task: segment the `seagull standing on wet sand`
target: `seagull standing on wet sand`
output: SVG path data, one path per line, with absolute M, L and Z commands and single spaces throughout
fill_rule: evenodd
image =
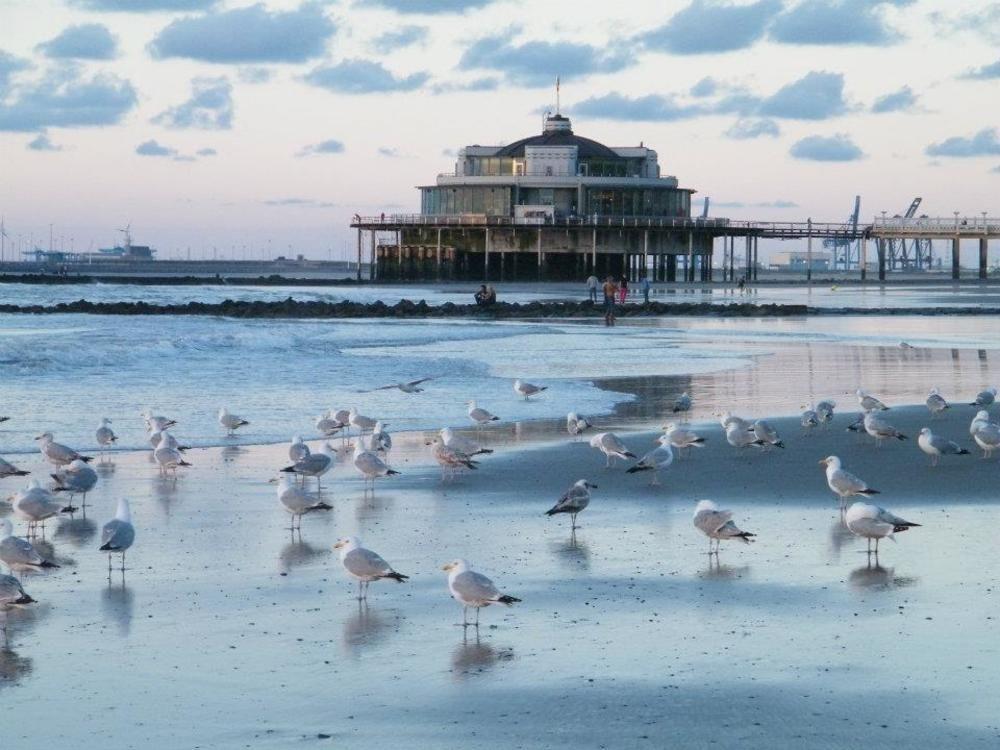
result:
M 987 421 L 982 421 L 973 434 L 973 438 L 976 443 L 983 451 L 982 459 L 988 459 L 992 457 L 992 453 L 1000 447 L 1000 425 Z
M 626 473 L 635 473 L 650 470 L 653 472 L 650 486 L 660 486 L 659 471 L 669 468 L 674 459 L 674 454 L 670 444 L 661 444 L 646 454 L 634 465 L 628 469 Z
M 859 388 L 856 392 L 858 402 L 863 411 L 867 412 L 888 410 L 889 408 L 879 399 L 871 395 L 866 391 Z
M 931 457 L 931 466 L 937 466 L 942 455 L 969 455 L 970 451 L 960 446 L 954 442 L 933 434 L 929 427 L 925 427 L 921 429 L 917 442 L 920 449 L 926 454 Z
M 330 437 L 342 430 L 345 425 L 337 420 L 333 415 L 331 411 L 327 411 L 326 413 L 319 416 L 315 420 L 314 425 L 318 432 L 324 437 Z
M 852 533 L 867 540 L 869 554 L 873 552 L 871 541 L 875 539 L 874 554 L 878 556 L 878 544 L 881 539 L 887 537 L 894 540 L 894 534 L 920 525 L 905 520 L 878 506 L 861 502 L 855 502 L 847 511 L 844 518 L 845 524 Z
M 348 421 L 351 426 L 357 429 L 360 435 L 373 430 L 378 420 L 359 413 L 356 408 L 350 408 L 348 415 Z
M 472 459 L 470 455 L 446 443 L 441 435 L 437 435 L 432 442 L 434 459 L 442 468 L 441 481 L 446 482 L 454 479 L 461 469 L 478 470 L 478 463 Z
M 776 429 L 769 423 L 763 420 L 758 420 L 753 423 L 752 430 L 756 438 L 761 441 L 765 448 L 771 446 L 784 449 L 785 446 Z
M 59 566 L 43 558 L 29 541 L 14 536 L 12 524 L 9 519 L 3 519 L 0 523 L 0 560 L 12 574 L 28 571 L 39 571 L 45 569 L 58 568 Z
M 100 424 L 95 433 L 96 440 L 102 451 L 116 444 L 117 438 L 110 426 L 111 420 L 107 418 L 102 418 Z
M 764 441 L 757 437 L 744 421 L 739 420 L 735 421 L 731 421 L 725 429 L 727 442 L 733 447 L 741 450 L 751 446 L 759 448 L 763 447 Z
M 524 397 L 525 401 L 529 400 L 530 397 L 547 390 L 547 386 L 539 386 L 525 382 L 520 379 L 516 379 L 513 384 L 513 389 L 516 394 Z
M 445 427 L 440 430 L 439 435 L 444 445 L 470 457 L 486 454 L 492 454 L 494 449 L 483 448 L 473 440 L 457 433 L 451 427 Z
M 840 458 L 832 455 L 817 462 L 824 467 L 828 485 L 831 490 L 838 498 L 842 506 L 846 503 L 847 498 L 854 496 L 870 496 L 876 494 L 880 494 L 878 490 L 872 489 L 861 479 L 843 469 Z
M 990 387 L 977 394 L 976 399 L 969 405 L 974 406 L 982 407 L 987 409 L 994 404 L 998 391 L 996 387 Z
M 935 387 L 931 389 L 925 401 L 926 406 L 933 418 L 936 417 L 949 408 L 949 403 L 939 394 L 939 389 Z
M 288 451 L 289 460 L 294 464 L 306 458 L 310 455 L 310 449 L 300 436 L 294 436 L 291 441 Z
M 463 627 L 470 625 L 479 626 L 479 610 L 492 604 L 504 604 L 509 606 L 522 600 L 509 595 L 501 594 L 493 582 L 485 576 L 470 569 L 468 562 L 462 559 L 458 559 L 443 566 L 442 570 L 448 572 L 448 587 L 453 598 L 463 606 Z M 467 617 L 467 611 L 470 606 L 476 609 L 476 619 L 474 623 L 469 623 Z
M 685 391 L 678 397 L 674 401 L 672 405 L 671 411 L 676 414 L 689 412 L 692 407 L 692 400 L 689 394 Z
M 17 579 L 8 575 L 0 575 L 0 631 L 3 635 L 3 647 L 7 648 L 9 644 L 8 639 L 7 612 L 11 607 L 24 605 L 36 602 L 24 590 Z
M 366 488 L 369 481 L 373 492 L 376 479 L 388 476 L 397 475 L 401 472 L 390 469 L 378 455 L 364 447 L 363 441 L 359 439 L 355 444 L 353 459 L 353 464 L 358 472 L 363 475 Z
M 39 442 L 41 454 L 52 464 L 57 467 L 67 465 L 76 460 L 81 460 L 85 462 L 89 462 L 94 459 L 90 456 L 85 456 L 70 448 L 64 445 L 54 442 L 53 435 L 51 432 L 45 432 L 34 438 Z
M 286 474 L 294 474 L 304 480 L 307 477 L 315 477 L 317 481 L 317 492 L 321 492 L 321 478 L 335 465 L 337 452 L 329 443 L 325 442 L 318 453 L 309 453 L 291 465 L 283 468 L 279 471 Z
M 51 492 L 40 485 L 38 481 L 33 479 L 29 481 L 27 487 L 14 495 L 11 504 L 14 516 L 28 523 L 27 536 L 31 537 L 35 535 L 38 524 L 42 526 L 43 534 L 46 520 L 59 515 L 62 511 L 61 504 L 57 502 Z
M 687 427 L 683 427 L 673 422 L 669 422 L 663 426 L 664 434 L 658 438 L 658 442 L 665 443 L 678 450 L 681 456 L 692 447 L 702 448 L 705 443 L 705 439 L 699 435 L 692 429 Z
M 177 424 L 175 420 L 162 416 L 156 416 L 149 408 L 139 414 L 143 419 L 148 432 L 152 432 L 163 431 Z
M 14 465 L 0 457 L 0 479 L 15 476 L 26 476 L 30 474 L 28 471 L 19 469 Z
M 302 489 L 295 486 L 287 475 L 280 478 L 277 490 L 277 497 L 282 506 L 292 517 L 290 530 L 293 532 L 297 530 L 301 533 L 301 526 L 302 516 L 308 513 L 319 510 L 332 510 L 332 506 L 319 500 L 314 496 Z
M 606 456 L 606 468 L 612 467 L 615 459 L 636 458 L 635 454 L 628 450 L 624 443 L 613 433 L 609 432 L 604 432 L 593 435 L 589 443 L 591 447 L 598 449 Z
M 153 455 L 158 466 L 159 474 L 165 477 L 168 471 L 172 471 L 175 482 L 177 480 L 177 467 L 189 467 L 193 465 L 184 460 L 181 450 L 171 436 L 168 439 L 169 433 L 162 433 L 160 442 L 154 450 Z
M 78 494 L 82 495 L 82 505 L 86 508 L 86 495 L 97 485 L 98 475 L 96 471 L 81 460 L 75 460 L 67 467 L 61 468 L 49 476 L 56 482 L 53 492 L 66 492 L 70 498 L 70 502 L 61 512 L 75 512 L 76 508 L 72 504 L 73 498 Z
M 909 439 L 908 437 L 900 432 L 893 426 L 873 412 L 867 412 L 864 418 L 864 428 L 868 435 L 875 439 L 876 448 L 881 448 L 883 441 L 887 439 L 894 438 L 901 441 Z
M 118 553 L 121 557 L 121 573 L 125 573 L 125 556 L 128 549 L 133 545 L 135 538 L 135 529 L 132 522 L 129 503 L 127 499 L 121 498 L 118 503 L 115 517 L 103 526 L 101 544 L 99 551 L 108 552 L 108 574 L 110 579 L 112 568 L 111 562 L 113 554 Z
M 593 426 L 586 418 L 581 417 L 575 412 L 568 412 L 566 420 L 567 432 L 572 436 L 578 436 Z
M 970 436 L 974 436 L 977 431 L 983 427 L 991 423 L 989 412 L 984 409 L 977 412 L 970 424 L 969 431 Z
M 721 540 L 739 539 L 745 543 L 750 543 L 757 534 L 740 530 L 732 520 L 732 511 L 719 509 L 715 503 L 709 500 L 702 500 L 696 506 L 693 517 L 693 525 L 709 538 L 709 555 L 714 554 L 718 556 Z M 713 551 L 713 540 L 716 546 Z
M 480 427 L 493 421 L 499 421 L 499 417 L 482 408 L 477 406 L 477 402 L 471 399 L 468 403 L 469 408 L 467 413 L 470 419 L 475 424 Z
M 589 482 L 585 479 L 580 479 L 571 486 L 560 498 L 553 507 L 546 511 L 547 516 L 568 512 L 571 516 L 571 531 L 575 531 L 578 527 L 576 523 L 577 514 L 587 508 L 591 500 L 590 489 L 596 489 L 597 485 Z
M 249 425 L 248 421 L 234 414 L 230 413 L 226 407 L 220 407 L 217 417 L 219 423 L 227 432 L 227 436 L 234 436 L 235 430 L 242 426 Z
M 348 574 L 358 582 L 358 601 L 366 601 L 370 583 L 377 580 L 390 579 L 402 583 L 410 577 L 397 572 L 379 555 L 373 551 L 362 547 L 360 539 L 353 536 L 340 538 L 333 546 L 333 550 L 339 550 L 341 563 Z

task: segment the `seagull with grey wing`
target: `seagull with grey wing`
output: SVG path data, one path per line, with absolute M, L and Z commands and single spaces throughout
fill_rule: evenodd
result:
M 391 384 L 375 388 L 368 392 L 384 390 L 391 390 L 395 389 L 407 394 L 421 393 L 425 390 L 419 387 L 420 385 L 434 379 L 429 377 L 425 377 L 416 380 Z
M 962 447 L 956 443 L 938 435 L 934 435 L 928 426 L 921 429 L 917 442 L 919 447 L 923 452 L 931 457 L 931 466 L 937 466 L 942 455 L 969 455 L 971 451 Z
M 34 439 L 39 442 L 41 453 L 49 462 L 56 466 L 64 466 L 69 464 L 75 460 L 81 460 L 88 463 L 93 460 L 91 456 L 85 456 L 66 446 L 55 442 L 51 432 L 44 432 Z
M 709 500 L 702 500 L 696 506 L 693 517 L 693 525 L 709 538 L 709 555 L 714 554 L 718 556 L 721 540 L 739 539 L 745 543 L 750 543 L 756 535 L 739 529 L 732 520 L 732 511 L 720 509 L 715 503 Z
M 831 455 L 819 461 L 820 465 L 824 466 L 828 487 L 837 496 L 843 508 L 847 498 L 854 496 L 870 496 L 876 494 L 880 494 L 878 490 L 869 487 L 866 482 L 842 468 L 841 459 L 837 456 Z
M 306 454 L 289 466 L 283 468 L 279 471 L 288 474 L 294 474 L 300 477 L 315 477 L 317 481 L 317 492 L 321 491 L 321 479 L 335 464 L 337 452 L 328 442 L 324 442 L 319 452 Z
M 866 539 L 868 544 L 868 554 L 872 553 L 872 540 L 875 540 L 874 555 L 878 556 L 878 546 L 880 539 L 888 537 L 895 542 L 894 534 L 901 532 L 920 525 L 905 520 L 878 506 L 861 502 L 855 502 L 847 511 L 844 518 L 845 524 L 852 533 Z
M 100 551 L 108 553 L 108 575 L 110 580 L 112 569 L 112 556 L 120 553 L 121 563 L 121 571 L 124 576 L 125 569 L 125 559 L 126 553 L 134 543 L 135 537 L 135 529 L 132 522 L 129 503 L 127 499 L 121 498 L 118 503 L 115 517 L 103 526 Z
M 285 475 L 279 481 L 277 492 L 278 499 L 284 509 L 292 516 L 292 520 L 290 529 L 293 533 L 297 530 L 301 533 L 301 524 L 302 518 L 305 514 L 320 510 L 332 510 L 332 506 L 319 500 L 310 493 L 294 485 L 289 477 Z
M 756 420 L 752 426 L 752 430 L 755 437 L 760 440 L 765 448 L 771 446 L 784 449 L 785 446 L 779 435 L 777 430 L 769 423 L 764 420 Z
M 978 393 L 974 401 L 970 405 L 988 409 L 990 407 L 995 403 L 998 391 L 996 387 L 990 387 Z
M 379 555 L 373 551 L 363 547 L 359 538 L 352 536 L 339 539 L 333 546 L 333 550 L 339 550 L 341 563 L 348 574 L 358 582 L 358 601 L 367 601 L 368 591 L 371 582 L 379 580 L 390 579 L 401 583 L 408 580 L 409 576 L 397 572 Z
M 70 501 L 68 505 L 62 509 L 62 512 L 72 513 L 77 510 L 72 504 L 73 498 L 79 493 L 82 497 L 82 506 L 86 508 L 86 495 L 97 485 L 98 475 L 96 471 L 81 460 L 77 459 L 68 466 L 59 469 L 49 476 L 56 482 L 53 492 L 63 492 L 69 495 Z
M 832 421 L 836 405 L 835 401 L 829 399 L 825 399 L 816 404 L 815 410 L 821 424 L 825 425 Z
M 972 435 L 975 442 L 984 452 L 982 458 L 987 459 L 991 458 L 994 451 L 1000 448 L 1000 425 L 989 421 L 987 419 L 980 422 Z M 986 412 L 979 412 L 982 414 Z
M 6 575 L 0 575 L 0 631 L 3 635 L 3 648 L 9 647 L 8 636 L 7 613 L 11 607 L 27 605 L 36 602 L 24 590 L 20 582 L 12 576 Z
M 51 492 L 41 486 L 37 480 L 30 480 L 26 488 L 15 494 L 11 502 L 14 516 L 28 522 L 28 537 L 33 536 L 36 532 L 37 527 L 40 523 L 44 534 L 44 525 L 47 520 L 59 515 L 62 511 L 62 506 L 55 499 Z
M 13 464 L 0 457 L 0 479 L 15 476 L 26 476 L 30 474 L 30 472 L 25 470 L 20 469 Z
M 12 524 L 9 519 L 3 519 L 0 523 L 0 561 L 6 566 L 12 575 L 26 571 L 40 571 L 45 569 L 58 568 L 59 566 L 44 558 L 29 541 L 14 536 Z
M 513 389 L 516 394 L 524 397 L 525 401 L 529 400 L 531 396 L 537 395 L 546 390 L 547 390 L 547 386 L 539 386 L 523 381 L 520 379 L 516 379 L 513 384 Z
M 867 412 L 888 410 L 889 408 L 879 399 L 873 396 L 863 389 L 858 389 L 856 392 L 857 399 L 860 406 L 863 411 Z
M 902 441 L 909 439 L 906 435 L 902 433 L 885 420 L 875 414 L 877 412 L 872 411 L 865 413 L 863 424 L 865 432 L 875 439 L 876 447 L 881 447 L 883 442 L 887 439 L 895 439 Z
M 117 441 L 117 437 L 110 426 L 111 420 L 107 418 L 102 418 L 98 427 L 95 432 L 95 438 L 103 454 L 103 451 L 113 446 Z
M 647 453 L 634 465 L 627 470 L 626 473 L 635 473 L 645 471 L 652 471 L 652 478 L 650 482 L 650 486 L 660 486 L 659 471 L 669 468 L 673 462 L 674 458 L 673 450 L 669 443 L 662 443 L 655 448 Z
M 218 423 L 226 430 L 227 436 L 231 437 L 235 435 L 235 431 L 239 428 L 251 424 L 247 420 L 237 415 L 230 413 L 228 409 L 224 406 L 219 409 L 217 416 Z
M 606 468 L 612 467 L 615 459 L 636 458 L 636 455 L 627 449 L 625 445 L 618 436 L 610 432 L 605 432 L 596 434 L 592 436 L 589 443 L 591 447 L 598 449 L 606 456 Z
M 934 387 L 930 391 L 925 401 L 925 404 L 932 417 L 937 417 L 949 408 L 949 404 L 941 395 L 938 388 Z
M 575 531 L 578 527 L 576 523 L 577 514 L 588 507 L 591 499 L 590 489 L 596 489 L 597 485 L 589 482 L 585 479 L 580 479 L 571 486 L 560 498 L 553 507 L 546 511 L 546 515 L 550 516 L 563 513 L 571 514 L 571 531 Z
M 442 570 L 448 573 L 448 587 L 453 598 L 463 606 L 463 628 L 472 625 L 479 628 L 479 612 L 481 608 L 496 604 L 510 605 L 522 601 L 515 597 L 501 593 L 494 583 L 487 577 L 477 572 L 472 571 L 467 561 L 460 558 L 443 566 Z M 468 623 L 467 611 L 470 606 L 476 610 L 476 619 L 474 623 Z

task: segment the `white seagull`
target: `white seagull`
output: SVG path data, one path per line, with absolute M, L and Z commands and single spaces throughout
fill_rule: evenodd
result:
M 375 427 L 377 420 L 359 413 L 356 408 L 350 408 L 348 415 L 348 421 L 351 426 L 356 428 L 360 434 L 371 431 Z
M 689 394 L 685 391 L 674 400 L 671 409 L 672 413 L 684 413 L 690 411 L 692 407 L 692 400 Z
M 469 408 L 467 413 L 469 417 L 476 425 L 481 426 L 493 421 L 499 421 L 500 418 L 494 415 L 488 411 L 478 406 L 475 400 L 470 400 L 468 403 Z
M 227 432 L 227 436 L 231 436 L 235 434 L 235 430 L 242 426 L 249 425 L 248 421 L 234 414 L 230 413 L 226 407 L 221 407 L 218 412 L 217 417 L 219 423 Z
M 923 452 L 931 457 L 931 465 L 936 466 L 939 462 L 941 455 L 969 455 L 970 451 L 960 446 L 954 442 L 933 434 L 929 427 L 925 427 L 921 429 L 917 442 Z
M 757 437 L 744 421 L 738 419 L 735 421 L 731 421 L 726 428 L 726 439 L 729 444 L 735 448 L 739 449 L 743 449 L 751 446 L 760 448 L 764 445 L 764 441 Z
M 281 505 L 292 517 L 290 530 L 294 532 L 297 528 L 301 532 L 301 524 L 302 516 L 310 512 L 320 510 L 332 510 L 332 506 L 319 500 L 313 495 L 298 487 L 294 486 L 290 478 L 286 475 L 279 480 L 277 491 L 277 496 Z
M 112 555 L 118 552 L 121 556 L 121 570 L 124 575 L 125 568 L 125 554 L 135 541 L 135 529 L 132 522 L 128 499 L 121 498 L 118 503 L 115 518 L 103 525 L 101 544 L 99 551 L 108 552 L 108 573 L 110 578 L 112 568 L 111 565 Z
M 492 604 L 504 604 L 509 606 L 522 600 L 509 595 L 501 594 L 493 582 L 485 576 L 471 570 L 466 560 L 458 559 L 443 566 L 442 570 L 448 572 L 448 587 L 453 598 L 463 606 L 463 626 L 473 625 L 478 628 L 479 622 L 479 610 Z M 476 609 L 476 618 L 475 623 L 468 623 L 467 616 L 467 610 L 470 606 Z
M 361 546 L 361 541 L 356 537 L 350 536 L 339 539 L 333 546 L 333 550 L 339 550 L 341 563 L 348 574 L 358 582 L 358 601 L 367 600 L 368 588 L 371 582 L 386 579 L 394 580 L 401 583 L 407 580 L 409 576 L 397 572 L 378 554 Z
M 289 460 L 296 463 L 306 458 L 310 455 L 310 449 L 300 436 L 294 436 L 291 441 L 288 451 Z
M 858 402 L 863 411 L 867 412 L 888 410 L 889 408 L 879 399 L 871 395 L 866 390 L 858 389 L 856 392 Z
M 769 423 L 763 420 L 758 420 L 753 423 L 752 430 L 756 438 L 761 441 L 764 446 L 774 446 L 783 449 L 785 446 L 776 429 Z
M 562 513 L 569 513 L 571 517 L 571 531 L 577 530 L 576 520 L 577 514 L 587 508 L 591 500 L 590 489 L 596 489 L 597 485 L 589 482 L 585 479 L 580 479 L 571 486 L 560 498 L 553 507 L 546 511 L 546 515 L 550 516 Z
M 117 437 L 109 425 L 111 424 L 111 420 L 107 418 L 102 418 L 100 424 L 95 433 L 95 437 L 98 444 L 103 450 L 114 445 L 117 441 Z
M 878 490 L 872 489 L 861 479 L 843 469 L 840 458 L 832 455 L 819 461 L 819 464 L 825 466 L 825 472 L 828 486 L 844 506 L 847 498 L 854 496 L 870 496 L 876 494 L 880 494 Z
M 516 379 L 513 384 L 513 389 L 517 395 L 523 396 L 526 401 L 531 397 L 547 390 L 547 386 L 539 386 Z
M 162 431 L 176 425 L 177 421 L 161 416 L 156 416 L 149 408 L 139 414 L 144 420 L 148 432 Z
M 658 438 L 658 442 L 669 444 L 672 448 L 676 448 L 683 455 L 685 450 L 688 450 L 692 447 L 702 448 L 705 443 L 705 439 L 699 435 L 692 429 L 688 427 L 683 427 L 673 422 L 669 422 L 663 426 L 664 434 Z
M 568 434 L 576 437 L 593 426 L 586 418 L 580 416 L 575 412 L 568 412 L 566 419 L 566 426 Z
M 301 477 L 315 477 L 317 481 L 317 492 L 321 491 L 321 478 L 335 465 L 337 452 L 329 443 L 324 442 L 319 452 L 315 453 L 310 453 L 291 465 L 283 468 L 279 471 L 288 474 L 294 474 Z
M 79 493 L 82 497 L 82 505 L 86 507 L 86 495 L 97 485 L 98 475 L 96 471 L 81 460 L 77 459 L 68 466 L 60 469 L 49 476 L 56 482 L 53 492 L 66 492 L 70 498 L 70 504 L 61 510 L 65 512 L 73 512 L 77 509 L 72 506 L 73 498 Z
M 437 435 L 432 442 L 434 459 L 442 468 L 441 481 L 445 482 L 454 479 L 458 472 L 464 469 L 474 470 L 478 469 L 478 463 L 464 452 L 447 444 L 441 435 Z
M 42 455 L 52 464 L 58 467 L 70 464 L 74 460 L 81 460 L 85 462 L 91 462 L 92 456 L 85 456 L 70 448 L 64 445 L 54 442 L 52 432 L 44 432 L 34 439 L 39 442 Z
M 485 454 L 491 454 L 495 451 L 491 449 L 481 447 L 478 443 L 471 439 L 457 433 L 451 427 L 445 427 L 440 430 L 439 434 L 444 445 L 470 457 Z
M 391 384 L 372 389 L 373 391 L 397 389 L 404 393 L 409 394 L 420 393 L 424 390 L 418 386 L 433 379 L 428 377 L 410 381 Z
M 988 411 L 984 410 L 979 410 L 971 422 L 969 429 L 969 435 L 974 436 L 977 431 L 983 427 L 991 423 Z
M 363 474 L 365 485 L 370 481 L 373 493 L 376 479 L 388 476 L 397 475 L 401 472 L 390 469 L 378 455 L 364 447 L 363 442 L 359 439 L 355 444 L 353 456 L 353 464 L 358 472 Z
M 878 506 L 861 502 L 856 502 L 850 506 L 845 515 L 845 524 L 850 531 L 857 536 L 866 538 L 868 543 L 868 553 L 872 552 L 871 540 L 875 540 L 874 554 L 878 555 L 878 544 L 881 538 L 889 537 L 895 541 L 893 534 L 921 525 L 905 520 Z
M 940 394 L 938 388 L 934 387 L 930 391 L 925 401 L 926 407 L 934 418 L 949 408 L 949 404 Z
M 34 536 L 38 524 L 42 524 L 43 532 L 45 521 L 60 514 L 63 507 L 56 501 L 52 493 L 41 486 L 37 480 L 30 480 L 27 487 L 14 495 L 11 502 L 13 513 L 16 517 L 28 523 L 27 536 Z
M 992 457 L 992 453 L 1000 446 L 1000 425 L 988 421 L 981 423 L 979 427 L 973 434 L 973 438 L 979 447 L 984 451 L 983 458 L 987 459 Z
M 728 510 L 722 510 L 713 502 L 709 500 L 700 500 L 696 506 L 693 516 L 693 525 L 709 538 L 709 555 L 713 554 L 718 555 L 721 540 L 739 539 L 745 543 L 750 543 L 757 534 L 740 530 L 731 519 L 733 514 Z M 713 539 L 716 545 L 713 551 Z
M 628 469 L 626 473 L 635 473 L 648 470 L 653 472 L 650 486 L 656 486 L 660 485 L 659 476 L 659 471 L 667 469 L 673 463 L 674 457 L 673 450 L 669 444 L 661 444 L 646 454 L 634 465 Z
M 176 444 L 176 441 L 167 433 L 161 433 L 161 439 L 158 444 L 153 453 L 154 460 L 157 462 L 160 476 L 164 476 L 171 470 L 176 481 L 178 467 L 189 467 L 193 465 L 185 460 L 180 449 Z
M 17 579 L 7 575 L 0 575 L 0 631 L 3 635 L 3 647 L 8 648 L 7 611 L 13 606 L 19 606 L 32 603 L 36 601 L 26 593 Z
M 590 446 L 599 450 L 606 456 L 606 468 L 613 466 L 615 458 L 636 458 L 635 454 L 628 450 L 624 443 L 613 433 L 609 432 L 604 432 L 593 435 L 589 442 Z
M 43 558 L 36 549 L 29 541 L 14 536 L 12 524 L 9 519 L 3 519 L 0 523 L 0 559 L 12 574 L 28 571 L 39 571 L 45 569 L 58 568 L 59 566 Z
M 330 437 L 342 430 L 345 425 L 336 419 L 330 410 L 325 413 L 317 417 L 314 424 L 318 432 L 325 437 Z
M 969 405 L 988 408 L 994 404 L 998 392 L 996 387 L 990 387 L 977 394 L 976 399 Z
M 901 441 L 909 439 L 908 437 L 900 432 L 893 426 L 873 412 L 867 412 L 864 418 L 864 428 L 867 433 L 874 438 L 877 447 L 881 447 L 883 441 L 887 439 L 894 438 Z
M 28 471 L 19 469 L 14 465 L 0 457 L 0 479 L 1 479 L 13 476 L 26 476 L 30 474 Z

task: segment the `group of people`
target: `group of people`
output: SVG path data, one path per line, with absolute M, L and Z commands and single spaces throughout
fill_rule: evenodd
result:
M 627 276 L 621 275 L 616 282 L 615 276 L 609 275 L 602 286 L 597 276 L 592 274 L 587 280 L 590 302 L 597 303 L 598 288 L 602 288 L 604 300 L 605 321 L 608 326 L 615 324 L 615 304 L 624 304 L 629 294 L 629 282 Z M 651 287 L 651 283 L 647 275 L 642 274 L 639 281 L 639 288 L 644 298 L 644 303 L 648 304 Z
M 490 306 L 496 303 L 497 299 L 497 295 L 495 289 L 490 285 L 484 285 L 486 284 L 480 286 L 479 290 L 475 293 L 474 297 L 475 301 L 478 306 Z

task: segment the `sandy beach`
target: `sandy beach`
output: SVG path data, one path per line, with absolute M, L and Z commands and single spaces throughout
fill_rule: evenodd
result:
M 996 514 L 997 462 L 959 455 L 932 469 L 912 439 L 878 449 L 844 429 L 854 415 L 840 414 L 830 427 L 803 437 L 796 418 L 772 419 L 788 443 L 785 450 L 738 453 L 724 442 L 718 423 L 699 417 L 708 445 L 675 462 L 659 487 L 648 487 L 648 475 L 604 469 L 604 456 L 560 433 L 557 420 L 500 425 L 483 439 L 498 449 L 475 472 L 444 485 L 419 433 L 398 436 L 392 464 L 402 472 L 366 498 L 351 466 L 338 466 L 323 487 L 332 512 L 305 517 L 301 540 L 293 540 L 268 478 L 285 462 L 286 446 L 237 446 L 190 450 L 191 468 L 175 482 L 159 478 L 147 452 L 116 453 L 99 467 L 102 477 L 85 517 L 59 519 L 46 533 L 60 570 L 24 580 L 38 604 L 11 615 L 12 650 L 3 656 L 0 693 L 17 720 L 10 730 L 17 747 L 55 747 L 83 736 L 114 747 L 385 747 L 388 743 L 434 748 L 505 747 L 845 747 L 867 736 L 883 745 L 993 747 L 1000 736 L 992 699 L 999 685 L 992 517 Z M 878 501 L 917 524 L 869 565 L 863 543 L 846 532 L 817 460 L 832 453 L 881 492 Z M 523 603 L 483 610 L 481 631 L 464 631 L 439 566 L 461 555 Z M 412 580 L 375 583 L 368 606 L 361 608 L 330 544 L 345 534 L 356 534 Z M 98 529 L 122 496 L 132 498 L 138 538 L 125 580 L 106 581 L 107 558 L 96 551 Z M 759 534 L 755 544 L 724 543 L 718 566 L 706 556 L 706 540 L 691 525 L 692 506 L 704 497 L 729 507 L 742 527 Z M 542 515 L 564 489 L 583 476 L 600 485 L 573 538 L 566 518 Z M 646 398 L 645 416 L 618 414 L 604 418 L 637 454 L 653 446 L 659 406 Z M 936 431 L 967 444 L 972 407 L 957 406 L 932 423 Z M 929 419 L 924 407 L 894 407 L 886 416 L 912 437 Z M 689 383 L 711 395 L 713 375 Z M 23 463 L 38 476 L 45 467 L 33 456 Z

